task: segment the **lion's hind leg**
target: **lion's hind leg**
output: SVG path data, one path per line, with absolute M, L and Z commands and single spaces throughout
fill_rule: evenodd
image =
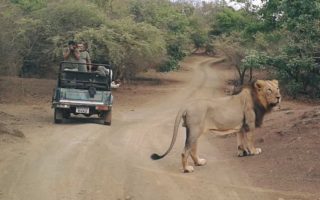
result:
M 206 160 L 204 159 L 199 158 L 197 154 L 197 141 L 202 132 L 201 133 L 202 130 L 200 128 L 196 129 L 191 129 L 188 127 L 186 127 L 186 140 L 185 144 L 184 153 L 182 153 L 182 161 L 183 171 L 186 173 L 193 172 L 194 170 L 193 166 L 188 165 L 188 159 L 190 155 L 196 166 L 201 166 L 206 164 Z
M 189 159 L 191 149 L 190 144 L 190 128 L 186 126 L 186 140 L 185 144 L 184 151 L 181 156 L 182 156 L 182 162 L 183 172 L 185 173 L 189 173 L 194 171 L 194 170 L 193 166 L 188 165 L 188 157 Z
M 197 166 L 201 166 L 205 165 L 207 161 L 206 160 L 199 157 L 197 153 L 197 146 L 198 142 L 196 140 L 191 146 L 191 156 L 193 160 L 195 165 Z
M 189 173 L 194 171 L 194 170 L 193 166 L 188 165 L 188 158 L 190 154 L 186 149 L 183 154 L 182 152 L 182 160 L 183 172 L 185 173 Z

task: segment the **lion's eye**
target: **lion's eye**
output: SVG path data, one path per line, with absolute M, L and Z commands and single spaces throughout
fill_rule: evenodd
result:
M 267 91 L 267 94 L 271 94 L 272 92 L 271 88 L 270 90 L 269 88 Z

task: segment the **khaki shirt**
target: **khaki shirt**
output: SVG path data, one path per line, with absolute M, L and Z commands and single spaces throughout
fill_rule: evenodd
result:
M 88 52 L 87 51 L 84 51 L 80 52 L 80 59 L 81 60 L 77 61 L 84 64 L 79 64 L 79 71 L 83 71 L 86 72 L 87 70 L 87 63 L 90 59 L 90 56 Z
M 73 52 L 72 54 L 70 51 L 69 57 L 63 61 L 71 62 L 75 62 L 78 63 L 79 61 L 75 56 Z M 69 64 L 67 63 L 63 65 L 64 68 L 75 69 L 79 68 L 78 67 L 78 65 L 76 64 Z M 68 46 L 67 48 L 64 48 L 63 53 L 65 53 L 69 50 Z M 79 53 L 79 50 L 77 49 L 73 50 L 75 51 L 75 53 Z

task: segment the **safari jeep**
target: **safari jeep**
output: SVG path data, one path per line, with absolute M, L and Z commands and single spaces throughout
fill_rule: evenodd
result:
M 76 66 L 81 63 L 61 62 L 60 65 L 57 83 L 52 99 L 52 107 L 54 110 L 54 123 L 62 123 L 64 119 L 70 118 L 71 114 L 76 115 L 82 115 L 86 117 L 89 117 L 93 115 L 97 115 L 102 120 L 105 125 L 111 125 L 112 109 L 112 105 L 113 97 L 111 93 L 111 89 L 112 73 L 110 65 L 100 64 L 92 64 L 92 68 L 103 67 L 110 73 L 106 74 L 103 74 L 95 72 L 80 72 L 76 70 L 78 68 L 67 68 L 71 65 Z

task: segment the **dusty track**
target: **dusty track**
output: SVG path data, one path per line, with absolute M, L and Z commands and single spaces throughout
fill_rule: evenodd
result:
M 30 124 L 20 127 L 28 137 L 27 142 L 23 142 L 2 148 L 4 153 L 0 155 L 0 199 L 11 200 L 97 200 L 107 199 L 114 200 L 122 199 L 151 200 L 188 199 L 241 200 L 302 199 L 316 199 L 315 195 L 266 189 L 254 186 L 247 173 L 250 173 L 240 167 L 234 154 L 227 154 L 216 147 L 212 137 L 206 136 L 200 139 L 200 155 L 208 160 L 208 164 L 203 167 L 196 167 L 195 172 L 191 174 L 183 174 L 180 170 L 180 154 L 182 150 L 185 136 L 184 129 L 180 128 L 178 139 L 172 152 L 164 159 L 157 161 L 151 161 L 150 156 L 153 152 L 161 153 L 166 150 L 171 140 L 174 118 L 180 106 L 193 99 L 223 96 L 224 81 L 231 77 L 230 71 L 212 67 L 212 63 L 217 60 L 213 58 L 195 58 L 187 63 L 192 72 L 186 73 L 185 84 L 179 84 L 176 89 L 162 96 L 157 94 L 153 99 L 132 109 L 115 105 L 113 123 L 111 127 L 100 125 L 91 119 L 70 119 L 65 124 L 57 125 L 52 124 L 52 111 L 46 107 L 38 106 L 40 116 L 30 115 Z M 2 105 L 1 110 L 15 109 Z

